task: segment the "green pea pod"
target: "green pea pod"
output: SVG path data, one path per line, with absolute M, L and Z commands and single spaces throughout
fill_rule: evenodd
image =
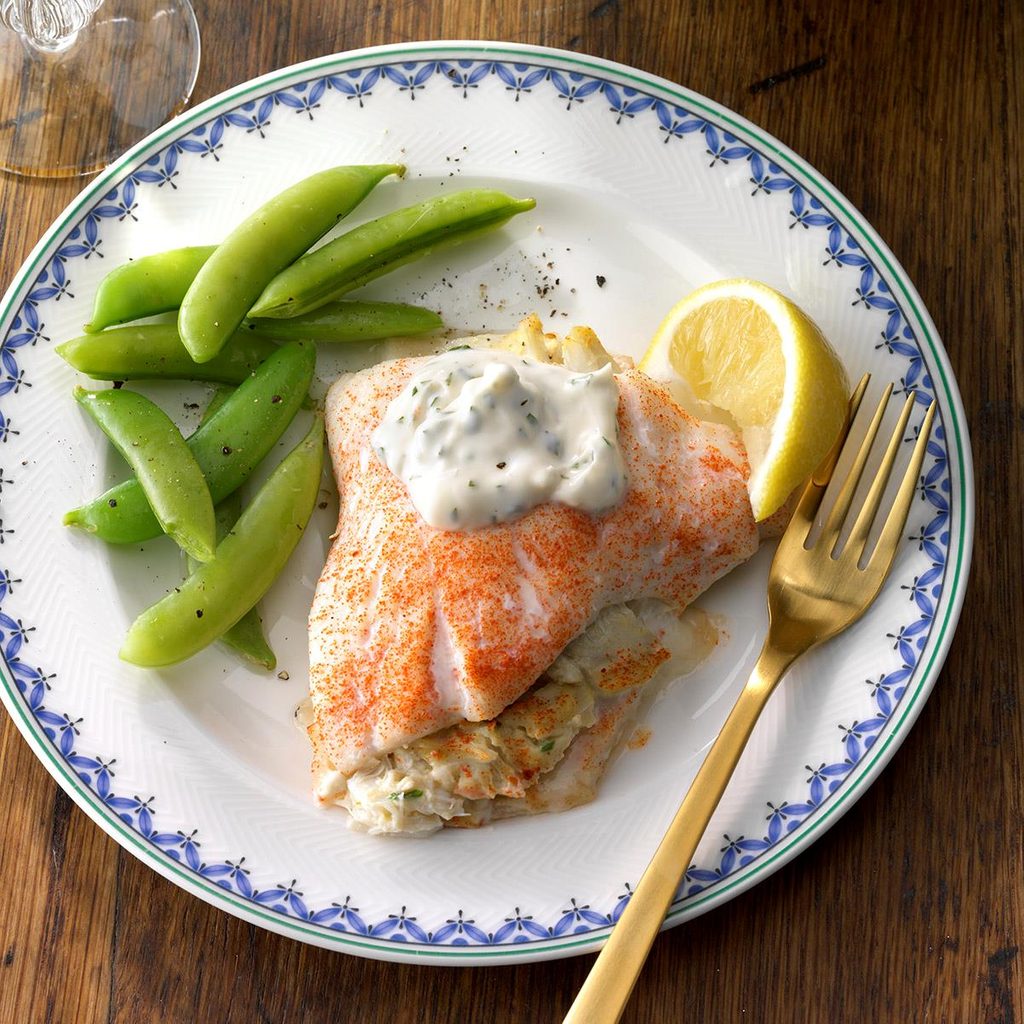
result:
M 95 296 L 91 321 L 83 327 L 86 333 L 94 333 L 110 326 L 125 323 L 164 312 L 178 309 L 198 271 L 214 251 L 217 246 L 193 246 L 166 251 L 130 261 L 114 269 L 102 279 Z
M 83 328 L 88 336 L 107 328 L 179 308 L 197 272 L 217 247 L 211 245 L 178 249 L 143 257 L 120 266 L 105 277 L 97 290 L 92 321 Z M 187 358 L 192 372 L 178 374 L 183 378 L 233 383 L 242 379 L 221 370 L 221 357 L 236 347 L 237 334 L 211 362 L 194 364 L 177 335 L 167 325 L 142 325 L 132 328 L 105 332 L 111 347 L 88 345 L 79 337 L 56 348 L 74 367 L 96 379 L 139 379 L 171 375 L 163 372 L 163 364 Z M 254 326 L 280 340 L 305 339 L 328 342 L 367 341 L 425 333 L 444 326 L 440 316 L 429 309 L 397 303 L 346 301 L 331 305 L 305 317 L 296 317 L 285 324 L 272 320 L 245 324 L 251 330 Z M 131 377 L 117 371 L 115 342 L 128 347 L 133 357 L 144 360 Z M 150 375 L 150 361 L 145 358 L 152 348 L 155 365 Z
M 239 330 L 214 358 L 204 363 L 195 363 L 179 338 L 177 327 L 172 324 L 149 324 L 113 328 L 98 334 L 86 334 L 57 345 L 56 352 L 74 368 L 94 379 L 105 380 L 183 379 L 234 384 L 240 384 L 279 347 L 261 331 Z
M 166 414 L 150 400 L 135 392 L 115 389 L 99 392 L 76 388 L 75 397 L 130 465 L 140 488 L 162 530 L 175 540 L 182 549 L 200 562 L 206 562 L 213 558 L 216 541 L 213 502 L 201 469 L 178 429 Z
M 245 660 L 271 671 L 276 667 L 276 657 L 264 635 L 261 617 L 257 605 L 252 608 L 220 638 L 222 643 L 242 656 Z M 242 510 L 240 491 L 235 491 L 215 506 L 215 514 L 218 544 L 238 520 Z M 209 421 L 232 393 L 230 388 L 221 387 L 216 390 L 203 414 L 200 425 Z M 199 564 L 192 559 L 187 557 L 188 575 L 194 572 Z
M 233 388 L 221 386 L 215 389 L 200 420 L 200 426 L 204 426 L 223 406 L 233 392 Z
M 253 606 L 232 626 L 220 637 L 220 641 L 239 654 L 246 660 L 271 671 L 276 667 L 276 657 L 265 637 L 258 606 Z M 218 504 L 215 509 L 218 543 L 228 534 L 239 518 L 242 510 L 240 494 L 236 491 Z M 190 576 L 201 564 L 188 557 L 188 572 Z
M 276 656 L 266 638 L 258 604 L 250 609 L 235 625 L 229 628 L 220 639 L 222 643 L 240 655 L 244 660 L 272 672 L 277 664 Z
M 367 196 L 379 181 L 387 175 L 405 173 L 400 165 L 334 167 L 302 180 L 264 204 L 233 230 L 201 267 L 181 303 L 178 320 L 180 338 L 196 362 L 205 362 L 213 358 L 237 329 L 255 300 L 273 276 L 298 258 Z
M 323 421 L 318 417 L 302 442 L 288 454 L 263 485 L 231 531 L 217 547 L 215 559 L 201 566 L 171 593 L 141 614 L 130 627 L 119 655 L 124 660 L 145 667 L 159 667 L 184 660 L 219 638 L 262 598 L 280 572 L 301 537 L 315 505 L 321 480 L 324 434 Z
M 263 334 L 280 340 L 305 339 L 321 342 L 346 342 L 367 341 L 420 334 L 443 327 L 443 321 L 438 314 L 430 310 L 410 305 L 382 302 L 342 301 L 326 305 L 311 313 L 287 319 L 254 319 L 246 323 Z
M 312 310 L 376 278 L 442 247 L 452 246 L 499 227 L 516 214 L 532 209 L 536 205 L 533 199 L 514 199 L 498 191 L 487 189 L 470 189 L 434 198 L 393 212 L 357 227 L 298 260 L 271 280 L 249 312 L 250 317 L 288 318 Z
M 207 481 L 213 502 L 217 503 L 240 486 L 277 441 L 305 400 L 314 369 L 315 351 L 314 346 L 291 342 L 273 354 L 225 400 L 224 405 L 188 439 L 187 444 Z M 132 479 L 117 485 L 87 504 L 66 514 L 63 523 L 81 528 L 108 542 L 121 544 L 136 543 L 159 536 L 162 531 L 137 481 Z

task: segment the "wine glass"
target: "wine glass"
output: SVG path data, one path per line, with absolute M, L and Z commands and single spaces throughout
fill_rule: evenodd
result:
M 189 0 L 0 0 L 0 170 L 16 174 L 43 177 L 66 177 L 92 173 L 184 108 L 196 80 L 200 52 L 198 26 Z

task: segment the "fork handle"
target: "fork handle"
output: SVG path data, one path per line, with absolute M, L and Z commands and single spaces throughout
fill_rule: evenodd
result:
M 754 726 L 771 693 L 797 654 L 779 651 L 768 636 L 749 679 L 716 738 L 667 831 L 564 1020 L 564 1024 L 614 1024 L 618 1022 L 685 871 L 733 773 Z

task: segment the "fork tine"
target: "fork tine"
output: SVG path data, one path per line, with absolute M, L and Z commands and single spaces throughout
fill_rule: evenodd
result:
M 827 486 L 830 481 L 842 449 L 846 442 L 850 428 L 857 415 L 863 398 L 871 378 L 871 373 L 865 373 L 858 384 L 850 398 L 846 421 L 832 448 L 826 455 L 812 477 L 813 482 L 818 486 L 823 488 Z
M 877 543 L 871 555 L 867 566 L 875 576 L 884 579 L 892 564 L 903 533 L 921 470 L 937 403 L 933 400 L 930 404 L 921 426 L 910 461 Z
M 865 466 L 870 451 L 876 436 L 894 385 L 889 382 L 884 390 L 880 401 L 873 416 L 866 435 L 855 456 L 853 464 L 842 485 L 821 533 L 819 543 L 834 549 L 842 526 L 846 519 Z
M 847 542 L 848 550 L 858 553 L 858 559 L 863 555 L 869 534 L 891 474 L 916 398 L 911 393 L 907 398 L 898 421 L 892 433 L 885 453 Z
M 801 545 L 805 543 L 812 527 L 822 498 L 826 491 L 838 459 L 847 440 L 850 428 L 857 414 L 871 377 L 870 373 L 865 373 L 851 396 L 846 421 L 829 452 L 825 455 L 815 472 L 805 485 L 786 531 L 786 536 L 798 539 Z

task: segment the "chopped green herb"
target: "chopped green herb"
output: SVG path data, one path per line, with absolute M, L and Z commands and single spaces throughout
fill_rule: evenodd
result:
M 537 417 L 532 413 L 527 413 L 526 417 L 527 421 L 533 425 L 537 425 L 539 421 Z
M 555 743 L 554 739 L 548 739 L 540 746 L 540 751 L 544 753 L 550 752 L 553 748 Z
M 417 788 L 407 791 L 404 795 L 404 799 L 415 799 L 423 796 L 423 791 Z
M 467 481 L 467 486 L 471 488 L 475 488 L 477 485 L 475 481 L 471 479 Z
M 412 389 L 411 394 L 412 396 L 416 396 L 418 394 L 419 390 L 418 386 L 414 386 Z
M 606 437 L 602 436 L 602 439 L 607 446 L 611 447 L 613 446 L 611 441 Z

